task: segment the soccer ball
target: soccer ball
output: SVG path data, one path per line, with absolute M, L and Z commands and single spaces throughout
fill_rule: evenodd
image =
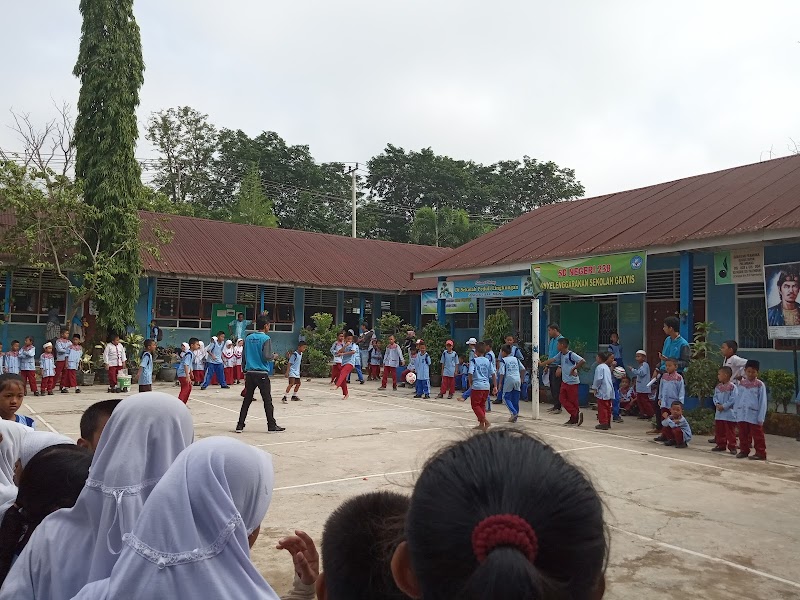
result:
M 625 369 L 622 367 L 618 366 L 613 369 L 613 376 L 618 379 L 622 379 L 626 374 Z
M 417 378 L 415 373 L 413 372 L 409 372 L 405 375 L 405 379 L 407 383 L 412 385 L 415 384 Z

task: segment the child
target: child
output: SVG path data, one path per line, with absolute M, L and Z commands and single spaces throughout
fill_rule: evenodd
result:
M 513 346 L 509 344 L 505 344 L 501 349 L 500 365 L 504 373 L 502 380 L 503 384 L 502 397 L 511 415 L 508 422 L 514 423 L 517 421 L 519 412 L 519 405 L 522 381 L 525 371 L 522 361 L 515 355 Z
M 52 342 L 46 342 L 43 347 L 43 352 L 39 359 L 41 371 L 41 394 L 53 395 L 55 385 L 56 365 L 55 356 L 52 352 L 53 346 Z
M 0 419 L 11 421 L 21 424 L 33 429 L 35 424 L 33 419 L 29 417 L 16 414 L 21 405 L 24 400 L 24 381 L 20 375 L 16 374 L 4 374 L 0 376 Z
M 27 336 L 25 339 L 25 344 L 19 352 L 19 364 L 20 374 L 23 379 L 26 395 L 27 393 L 27 386 L 29 385 L 34 396 L 39 396 L 36 380 L 35 354 L 36 350 L 34 343 L 33 337 Z
M 340 353 L 345 343 L 345 332 L 339 332 L 337 336 L 337 340 L 333 343 L 330 349 L 330 352 L 333 358 L 333 364 L 331 370 L 331 385 L 336 386 L 343 364 L 342 354 Z
M 491 391 L 496 392 L 496 367 L 485 357 L 486 347 L 484 341 L 476 344 L 475 352 L 476 356 L 470 361 L 469 370 L 469 386 L 472 391 L 470 397 L 472 409 L 478 420 L 478 428 L 485 432 L 491 425 L 486 417 L 485 407 Z M 461 401 L 464 401 L 463 395 Z
M 205 377 L 205 358 L 206 354 L 203 340 L 198 342 L 197 349 L 192 351 L 193 355 L 193 385 L 197 386 L 201 385 Z
M 59 387 L 59 388 L 63 387 L 62 380 L 65 371 L 67 356 L 72 343 L 72 341 L 69 336 L 69 328 L 61 328 L 60 336 L 55 342 L 56 365 L 55 380 Z
M 194 379 L 193 370 L 193 364 L 195 356 L 195 352 L 199 347 L 200 343 L 198 338 L 192 336 L 188 343 L 188 349 L 184 352 L 178 374 L 178 379 L 180 383 L 180 391 L 178 397 L 184 404 L 187 404 L 189 399 L 192 388 L 192 380 Z
M 737 355 L 738 345 L 735 340 L 727 340 L 721 344 L 721 352 L 724 358 L 723 366 L 727 366 L 731 369 L 732 373 L 731 381 L 736 385 L 743 379 L 745 375 L 744 371 L 747 360 Z
M 288 384 L 282 399 L 282 403 L 287 403 L 287 395 L 294 384 L 294 392 L 291 397 L 291 401 L 298 401 L 302 400 L 297 395 L 301 385 L 301 378 L 300 371 L 303 354 L 307 347 L 306 341 L 300 341 L 296 349 L 289 358 L 287 368 L 287 372 Z
M 375 339 L 373 339 L 371 348 L 369 354 L 369 379 L 373 381 L 378 381 L 380 377 L 381 366 L 383 359 L 383 350 L 382 341 Z
M 598 352 L 597 357 L 597 365 L 594 376 L 592 387 L 594 391 L 598 407 L 597 417 L 599 423 L 594 428 L 601 430 L 606 430 L 610 429 L 612 405 L 614 394 L 613 382 L 611 372 L 608 363 L 613 361 L 613 354 L 606 352 Z
M 495 367 L 497 374 L 497 368 L 498 362 L 495 354 L 492 349 L 494 343 L 489 339 L 483 341 L 486 346 L 486 351 L 485 356 Z M 486 409 L 487 412 L 491 412 L 492 401 L 491 400 L 491 394 L 488 400 L 487 398 Z M 497 394 L 497 392 L 494 393 Z
M 564 426 L 580 426 L 583 422 L 583 414 L 580 410 L 578 394 L 580 379 L 579 373 L 581 368 L 585 363 L 584 359 L 569 349 L 569 339 L 562 336 L 557 343 L 558 355 L 555 362 L 559 363 L 561 383 L 559 398 L 560 404 L 571 416 Z
M 466 391 L 468 385 L 467 381 L 468 375 L 468 366 L 466 356 L 462 355 L 459 359 L 458 373 L 456 385 L 458 390 Z
M 226 382 L 234 382 L 235 360 L 235 355 L 233 341 L 229 339 L 230 340 L 226 340 L 225 345 L 222 351 L 222 356 L 224 372 Z
M 473 337 L 466 341 L 469 347 L 468 358 L 468 364 L 467 373 L 469 370 L 469 365 L 476 356 L 476 350 L 477 340 Z M 471 390 L 467 384 L 461 398 L 462 402 L 471 397 Z
M 118 384 L 118 374 L 125 368 L 127 359 L 125 348 L 120 342 L 120 336 L 116 334 L 112 334 L 110 341 L 105 347 L 103 357 L 108 373 L 109 393 L 118 393 L 121 391 Z
M 353 343 L 353 335 L 348 333 L 345 337 L 341 347 L 337 352 L 336 356 L 340 358 L 341 362 L 341 366 L 335 388 L 342 388 L 343 399 L 346 400 L 350 397 L 347 385 L 347 379 L 354 368 L 356 359 L 355 356 L 359 351 L 357 345 Z
M 354 357 L 354 370 L 357 376 L 359 383 L 363 385 L 364 381 L 364 378 L 362 370 L 361 357 L 361 352 L 359 347 L 359 350 Z M 353 331 L 349 330 L 350 334 L 355 338 L 355 335 Z M 348 377 L 347 383 L 350 384 L 350 378 Z
M 619 390 L 621 411 L 626 415 L 633 415 L 637 413 L 636 394 L 631 384 L 631 381 L 629 377 L 623 376 L 620 380 Z
M 401 347 L 396 343 L 396 339 L 394 335 L 390 335 L 388 339 L 388 344 L 383 356 L 383 374 L 381 387 L 377 388 L 380 390 L 386 390 L 388 377 L 390 374 L 393 382 L 393 390 L 397 391 L 397 367 L 405 365 L 405 361 Z
M 692 434 L 690 425 L 683 415 L 683 402 L 674 399 L 670 407 L 670 415 L 662 421 L 662 435 L 655 441 L 663 441 L 665 446 L 674 446 L 680 449 L 688 448 L 687 444 L 692 438 Z
M 206 355 L 206 370 L 205 377 L 201 385 L 201 390 L 205 390 L 210 385 L 218 383 L 222 389 L 229 389 L 225 375 L 222 353 L 225 346 L 225 333 L 220 330 L 215 337 L 212 337 L 211 343 L 205 347 Z
M 100 401 L 91 405 L 84 411 L 80 421 L 80 437 L 76 444 L 94 452 L 97 447 L 102 433 L 112 413 L 122 400 L 118 398 Z
M 442 378 L 442 383 L 440 392 L 436 398 L 443 398 L 446 391 L 448 394 L 448 399 L 452 399 L 455 392 L 455 379 L 458 360 L 458 354 L 453 350 L 454 344 L 453 340 L 448 340 L 445 345 L 445 349 L 442 354 L 440 359 Z
M 645 420 L 649 420 L 654 416 L 655 412 L 650 396 L 651 390 L 649 384 L 651 377 L 649 364 L 647 362 L 647 353 L 643 350 L 638 350 L 636 354 L 637 367 L 629 367 L 630 372 L 635 378 L 635 384 L 636 402 L 639 412 L 639 419 Z
M 61 393 L 68 393 L 70 387 L 74 387 L 76 394 L 81 393 L 80 389 L 77 385 L 77 371 L 80 365 L 83 354 L 83 349 L 81 345 L 81 339 L 79 335 L 75 334 L 72 339 L 72 344 L 67 355 L 65 369 L 61 384 Z
M 669 438 L 663 437 L 663 422 L 670 417 L 672 402 L 684 403 L 685 389 L 683 378 L 678 372 L 678 360 L 673 358 L 666 358 L 665 362 L 666 372 L 662 375 L 659 385 L 659 412 L 656 419 L 656 428 L 650 432 L 655 433 L 662 433 L 656 441 L 665 441 Z
M 20 344 L 19 340 L 12 340 L 11 345 L 11 349 L 5 356 L 5 373 L 14 374 L 20 375 L 20 360 L 19 356 Z
M 146 339 L 144 343 L 144 348 L 140 358 L 140 365 L 138 373 L 138 389 L 139 393 L 152 391 L 153 363 L 153 354 L 156 349 L 156 341 L 152 339 Z
M 238 384 L 244 381 L 243 367 L 242 369 L 243 361 L 244 339 L 240 338 L 239 337 L 234 348 L 234 383 Z
M 616 365 L 624 368 L 624 364 L 622 354 L 622 348 L 620 343 L 619 336 L 617 332 L 612 332 L 610 335 L 610 342 L 608 346 L 608 352 L 610 352 Z
M 588 476 L 547 445 L 527 433 L 514 429 L 499 429 L 483 435 L 473 436 L 454 443 L 440 451 L 426 464 L 414 487 L 405 524 L 405 538 L 398 546 L 392 561 L 392 571 L 399 588 L 411 598 L 440 599 L 587 599 L 598 600 L 603 597 L 608 549 L 603 503 Z
M 417 341 L 417 349 L 416 354 L 411 363 L 411 367 L 416 374 L 416 392 L 413 398 L 419 398 L 430 399 L 430 371 L 431 359 L 426 350 L 426 343 L 421 339 Z
M 499 356 L 497 363 L 499 380 L 498 389 L 499 390 L 497 399 L 492 404 L 501 404 L 504 400 L 503 395 L 504 397 L 504 372 L 502 363 Z M 511 348 L 511 352 L 510 356 L 518 358 L 521 364 L 524 360 L 524 356 L 521 351 L 517 346 L 513 335 L 506 336 L 504 341 L 505 345 L 509 345 Z
M 736 396 L 736 406 L 735 413 L 738 419 L 739 441 L 739 452 L 735 458 L 743 458 L 748 457 L 751 445 L 755 447 L 755 453 L 749 460 L 767 460 L 766 443 L 763 428 L 767 407 L 767 397 L 765 384 L 758 378 L 760 363 L 756 360 L 748 360 L 745 366 L 745 377 L 739 384 Z
M 732 370 L 730 366 L 723 366 L 718 371 L 718 383 L 714 392 L 713 402 L 716 410 L 715 415 L 715 446 L 712 451 L 721 452 L 727 449 L 732 454 L 737 454 L 736 435 L 735 429 L 736 423 L 735 407 L 736 401 L 736 386 L 731 382 Z

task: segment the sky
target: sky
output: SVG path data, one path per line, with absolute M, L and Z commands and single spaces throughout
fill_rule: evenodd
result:
M 529 156 L 573 168 L 590 197 L 787 155 L 792 138 L 800 143 L 800 3 L 795 0 L 746 1 L 536 0 L 296 0 L 289 2 L 254 0 L 135 0 L 134 11 L 141 30 L 146 71 L 138 117 L 142 131 L 151 112 L 185 104 L 209 115 L 212 124 L 255 134 L 274 130 L 292 144 L 307 144 L 318 161 L 365 162 L 390 143 L 411 151 L 430 146 L 437 153 L 484 163 Z M 71 73 L 77 55 L 81 21 L 77 0 L 7 2 L 0 23 L 0 43 L 5 57 L 0 95 L 0 148 L 17 151 L 22 146 L 9 126 L 12 108 L 43 122 L 55 115 L 52 101 L 77 104 L 78 83 Z M 154 157 L 156 152 L 141 135 L 137 156 Z

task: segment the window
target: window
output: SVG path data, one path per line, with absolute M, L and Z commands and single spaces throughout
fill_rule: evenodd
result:
M 248 284 L 238 283 L 237 288 L 236 303 L 245 307 L 245 320 L 255 321 L 260 305 L 260 298 L 257 284 Z
M 737 342 L 741 348 L 773 348 L 773 342 L 768 337 L 764 288 L 763 283 L 736 284 L 737 310 Z
M 306 289 L 305 293 L 303 323 L 305 328 L 314 328 L 314 323 L 311 317 L 317 313 L 328 313 L 334 316 L 334 321 L 336 321 L 337 311 L 337 292 L 334 290 L 312 289 Z
M 264 308 L 267 312 L 272 323 L 271 330 L 278 332 L 292 332 L 294 328 L 294 303 L 295 287 L 269 286 L 263 286 L 264 298 Z
M 157 324 L 163 327 L 179 327 L 201 329 L 211 327 L 212 304 L 223 302 L 223 283 L 214 281 L 184 280 L 168 278 L 157 278 L 156 283 L 155 312 L 155 319 Z
M 487 298 L 483 300 L 485 308 L 485 316 L 487 317 L 499 310 L 504 310 L 508 315 L 512 322 L 512 334 L 523 343 L 531 342 L 531 318 L 532 304 L 530 298 Z
M 672 269 L 674 270 L 652 271 L 648 271 L 647 276 L 647 291 L 646 296 L 647 300 L 680 300 L 680 269 Z M 692 279 L 693 295 L 695 300 L 706 298 L 707 275 L 705 267 L 697 267 L 693 269 Z
M 617 309 L 618 305 L 615 300 L 614 302 L 604 302 L 599 305 L 599 320 L 598 343 L 602 345 L 607 345 L 610 341 L 611 333 L 618 332 L 617 325 Z
M 380 315 L 387 313 L 391 313 L 401 318 L 402 322 L 411 324 L 411 299 L 419 305 L 420 299 L 419 295 L 410 296 L 405 294 L 401 295 L 392 295 L 382 294 L 381 299 Z
M 65 322 L 68 288 L 66 282 L 53 272 L 46 271 L 42 273 L 32 269 L 19 269 L 12 274 L 11 297 L 9 311 L 9 322 L 26 323 L 46 323 L 48 311 L 52 308 L 57 308 L 61 324 Z
M 479 325 L 478 313 L 464 313 L 462 314 L 457 314 L 451 315 L 454 319 L 454 325 L 456 329 L 478 329 Z

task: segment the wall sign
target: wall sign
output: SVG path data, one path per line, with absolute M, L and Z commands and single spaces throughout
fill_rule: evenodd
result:
M 645 293 L 647 284 L 646 270 L 646 254 L 642 251 L 584 258 L 531 264 L 531 272 L 534 283 L 535 293 L 549 291 L 570 295 L 603 295 L 637 293 Z
M 762 281 L 764 270 L 764 253 L 762 247 L 752 247 L 714 253 L 714 268 L 715 284 L 720 285 L 744 283 L 754 283 Z

